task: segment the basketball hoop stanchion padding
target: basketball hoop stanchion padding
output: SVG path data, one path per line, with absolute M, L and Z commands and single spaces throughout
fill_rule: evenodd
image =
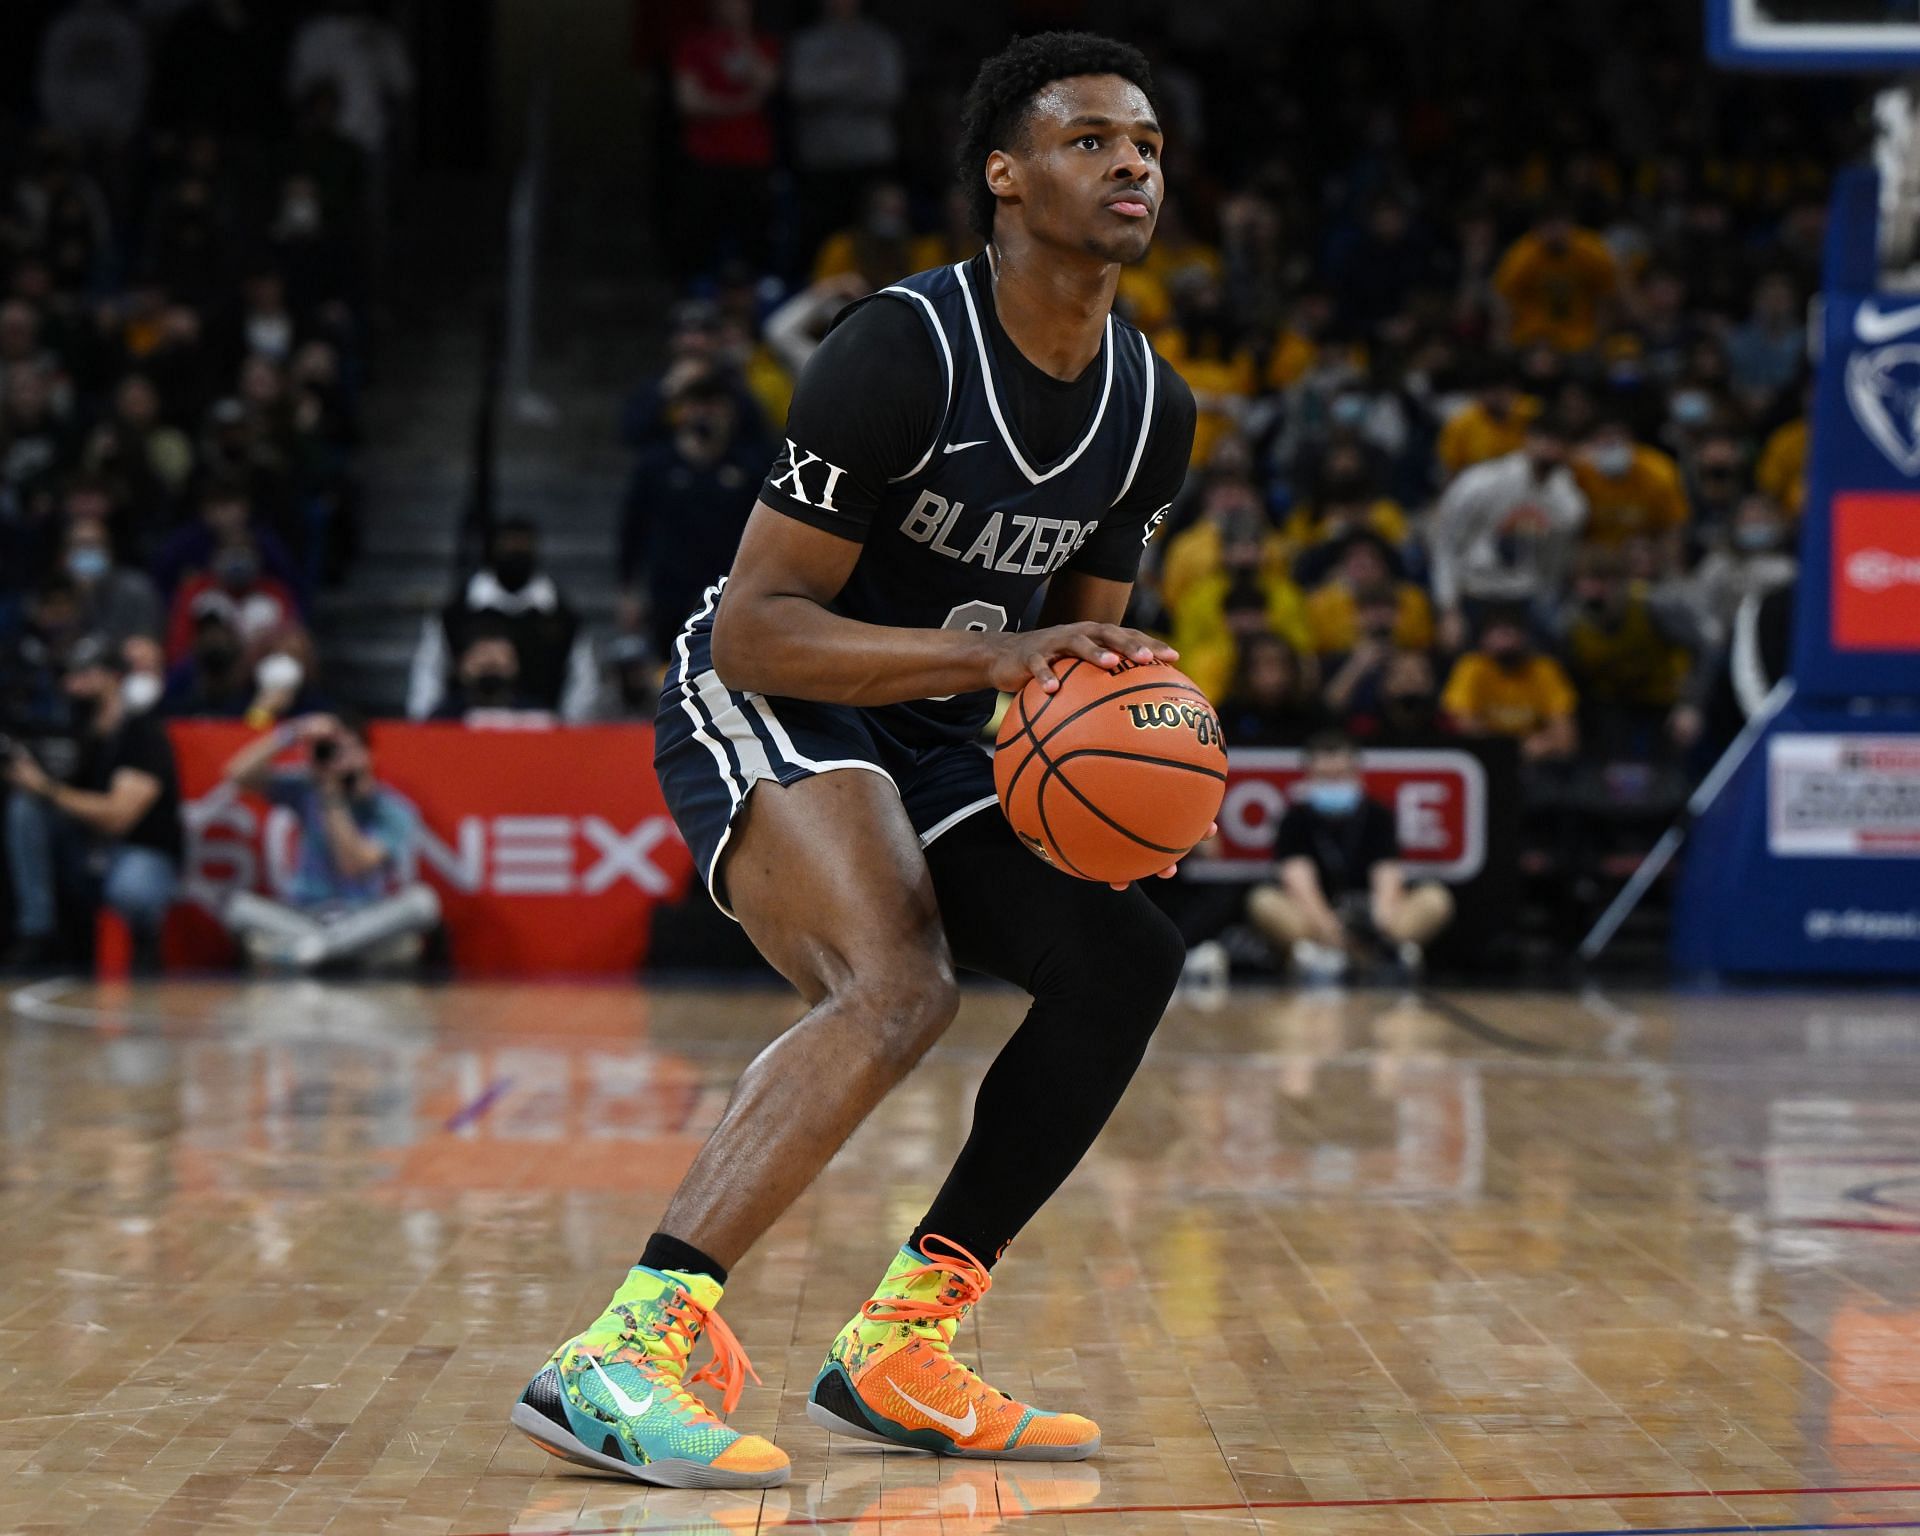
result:
M 1794 695 L 1763 728 L 1751 752 L 1692 826 L 1675 909 L 1672 956 L 1681 970 L 1769 975 L 1866 974 L 1920 976 L 1920 598 L 1920 290 L 1905 287 L 1911 270 L 1886 271 L 1882 253 L 1912 252 L 1912 229 L 1887 239 L 1882 215 L 1915 206 L 1905 188 L 1884 190 L 1880 171 L 1863 165 L 1837 177 L 1828 238 L 1823 303 L 1815 308 L 1815 398 L 1790 664 Z M 1887 146 L 1882 159 L 1891 169 L 1913 151 L 1910 138 Z

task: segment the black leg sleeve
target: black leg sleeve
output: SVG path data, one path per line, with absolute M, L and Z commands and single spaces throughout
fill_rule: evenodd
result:
M 937 839 L 926 853 L 955 963 L 1013 983 L 1033 995 L 1033 1007 L 981 1082 L 968 1141 L 913 1240 L 932 1232 L 961 1244 L 989 1265 L 1078 1164 L 1125 1092 L 1177 983 L 1186 950 L 1174 925 L 1137 886 L 1122 893 L 1053 870 L 1021 846 L 1001 816 L 987 809 Z

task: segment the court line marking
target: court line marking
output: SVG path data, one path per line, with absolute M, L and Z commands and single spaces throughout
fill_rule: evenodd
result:
M 1828 1496 L 1920 1492 L 1920 1483 L 1829 1487 L 1670 1490 L 1482 1495 L 1431 1495 L 1328 1500 L 1247 1500 L 1226 1502 L 1105 1505 L 1002 1511 L 1002 1518 L 1011 1521 L 1036 1517 L 1164 1513 L 1191 1514 L 1240 1511 L 1325 1510 L 1443 1506 Z M 1809 1532 L 1920 1529 L 1920 1520 L 1649 1528 L 1626 1527 L 1505 1533 L 1509 1536 L 1729 1536 L 1745 1532 Z M 938 1510 L 923 1512 L 886 1512 L 840 1516 L 787 1516 L 764 1526 L 768 1530 L 937 1522 L 944 1518 Z M 473 1536 L 627 1536 L 634 1528 L 628 1526 L 569 1526 L 480 1533 Z M 691 1520 L 686 1529 L 699 1529 Z
M 449 1132 L 457 1132 L 475 1123 L 485 1115 L 511 1087 L 513 1079 L 509 1077 L 494 1079 L 473 1099 L 459 1109 L 444 1122 L 443 1129 Z

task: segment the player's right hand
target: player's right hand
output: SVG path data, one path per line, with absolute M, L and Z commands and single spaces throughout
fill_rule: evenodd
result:
M 997 650 L 988 673 L 989 685 L 1006 692 L 1016 692 L 1035 679 L 1049 694 L 1060 686 L 1052 663 L 1076 657 L 1111 671 L 1124 662 L 1176 661 L 1179 653 L 1163 642 L 1138 630 L 1097 622 L 1078 622 L 1025 632 L 1004 632 L 996 636 Z

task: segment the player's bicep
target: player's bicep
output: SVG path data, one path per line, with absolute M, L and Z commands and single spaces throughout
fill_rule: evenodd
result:
M 763 502 L 756 502 L 731 568 L 721 612 L 764 598 L 802 597 L 824 606 L 838 596 L 856 565 L 863 545 L 855 538 L 801 521 Z

